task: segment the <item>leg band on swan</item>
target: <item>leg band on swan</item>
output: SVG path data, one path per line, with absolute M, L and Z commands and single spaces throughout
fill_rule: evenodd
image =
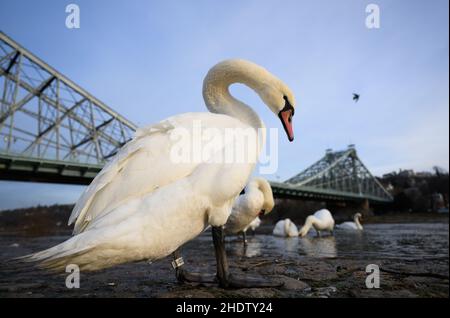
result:
M 177 258 L 171 262 L 173 269 L 176 269 L 184 265 L 184 261 L 182 257 L 179 257 Z

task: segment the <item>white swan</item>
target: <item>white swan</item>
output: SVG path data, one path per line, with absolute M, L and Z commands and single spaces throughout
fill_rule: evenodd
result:
M 299 235 L 302 237 L 306 236 L 309 231 L 312 227 L 317 231 L 318 236 L 320 236 L 322 231 L 329 231 L 332 235 L 335 223 L 332 215 L 328 209 L 322 209 L 307 217 L 304 225 L 300 230 Z
M 357 213 L 353 216 L 354 222 L 345 222 L 335 226 L 339 229 L 350 230 L 363 230 L 363 227 L 360 222 L 362 218 L 362 214 L 361 213 Z
M 74 232 L 75 236 L 56 246 L 23 258 L 33 261 L 38 261 L 45 267 L 61 270 L 66 264 L 75 263 L 83 270 L 96 270 L 127 262 L 143 260 L 156 260 L 167 256 L 198 235 L 210 224 L 213 228 L 213 235 L 218 262 L 218 277 L 220 285 L 229 286 L 225 252 L 222 248 L 222 227 L 229 217 L 234 200 L 247 183 L 265 140 L 265 126 L 255 111 L 231 95 L 228 87 L 234 83 L 242 83 L 256 91 L 263 101 L 280 119 L 290 141 L 293 141 L 292 117 L 294 113 L 294 96 L 286 85 L 262 67 L 244 60 L 227 60 L 216 65 L 208 72 L 203 85 L 203 97 L 210 113 L 188 113 L 174 116 L 155 124 L 138 130 L 133 139 L 123 146 L 113 158 L 101 171 L 83 193 L 73 209 L 69 224 L 75 223 Z M 244 162 L 220 160 L 225 152 L 237 144 L 234 139 L 224 144 L 214 143 L 213 149 L 204 156 L 196 156 L 200 153 L 193 148 L 193 158 L 184 161 L 177 156 L 179 149 L 190 149 L 193 143 L 202 150 L 210 144 L 208 138 L 194 138 L 199 125 L 211 135 L 224 139 L 228 130 L 243 132 L 253 132 L 253 137 L 259 129 L 263 137 L 262 142 L 256 137 L 250 138 L 247 149 L 256 148 Z M 185 140 L 179 136 L 190 132 L 191 139 Z
M 246 240 L 245 234 L 248 228 L 253 227 L 253 230 L 260 225 L 261 221 L 258 216 L 262 216 L 271 212 L 274 206 L 274 200 L 271 186 L 267 180 L 257 177 L 259 178 L 253 178 L 248 184 L 245 189 L 245 193 L 239 196 L 234 203 L 231 214 L 225 225 L 225 234 L 232 234 L 243 233 L 244 237 L 244 244 Z
M 278 221 L 275 226 L 273 230 L 273 235 L 283 237 L 294 237 L 299 235 L 299 234 L 298 230 L 295 224 L 288 218 L 286 218 L 286 219 Z

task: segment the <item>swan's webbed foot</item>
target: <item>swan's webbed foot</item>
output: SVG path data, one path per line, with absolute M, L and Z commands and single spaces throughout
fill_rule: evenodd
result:
M 210 274 L 193 273 L 183 270 L 185 269 L 180 268 L 176 269 L 176 277 L 179 283 L 197 283 L 212 284 L 217 283 L 216 275 Z
M 240 276 L 241 275 L 230 274 L 228 264 L 225 248 L 225 239 L 222 227 L 212 227 L 212 233 L 214 246 L 216 255 L 217 267 L 217 279 L 220 287 L 225 288 L 256 288 L 279 287 L 283 285 L 283 282 L 277 282 L 264 279 L 260 277 L 254 277 L 246 275 Z

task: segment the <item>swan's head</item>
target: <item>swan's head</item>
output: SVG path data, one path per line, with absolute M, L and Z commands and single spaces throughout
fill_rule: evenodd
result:
M 273 76 L 270 81 L 263 83 L 263 89 L 258 93 L 264 102 L 272 111 L 275 114 L 280 118 L 281 122 L 290 142 L 294 140 L 294 136 L 292 123 L 292 119 L 294 115 L 295 111 L 295 99 L 293 94 L 287 85 L 280 80 Z
M 259 214 L 259 216 L 263 216 L 268 214 L 273 210 L 274 206 L 274 202 L 273 197 L 266 197 L 264 203 L 263 207 L 261 210 Z
M 203 87 L 203 96 L 208 109 L 213 112 L 223 113 L 222 107 L 226 99 L 230 97 L 228 87 L 234 83 L 241 83 L 247 85 L 257 92 L 263 101 L 271 110 L 275 115 L 279 117 L 285 130 L 289 140 L 293 141 L 294 137 L 292 123 L 292 118 L 294 114 L 295 102 L 294 95 L 287 85 L 264 68 L 250 61 L 239 59 L 229 59 L 216 64 L 208 73 L 204 80 Z
M 300 237 L 305 237 L 307 235 L 309 231 L 309 227 L 304 226 L 300 229 L 299 234 Z
M 360 213 L 356 213 L 354 216 L 354 220 L 356 221 L 357 220 L 362 221 L 362 214 Z
M 258 177 L 257 178 L 253 178 L 249 184 L 249 186 L 253 186 L 259 190 L 262 194 L 263 200 L 262 204 L 261 209 L 259 212 L 258 216 L 261 216 L 269 214 L 273 209 L 275 204 L 272 189 L 269 183 L 266 179 Z

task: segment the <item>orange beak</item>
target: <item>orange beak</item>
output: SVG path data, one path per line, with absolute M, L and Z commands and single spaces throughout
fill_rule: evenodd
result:
M 292 123 L 292 119 L 294 112 L 292 106 L 288 105 L 287 104 L 285 108 L 279 112 L 279 117 L 282 123 L 284 129 L 290 142 L 294 141 L 294 136 Z

